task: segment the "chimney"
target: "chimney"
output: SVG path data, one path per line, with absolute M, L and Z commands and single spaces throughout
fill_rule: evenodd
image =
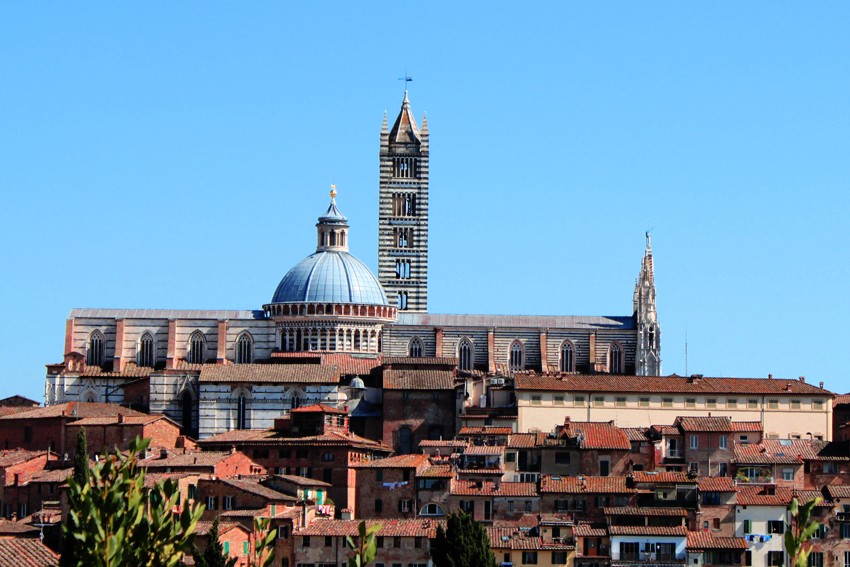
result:
M 161 459 L 165 459 L 168 457 L 168 453 L 167 449 L 163 448 L 160 451 L 160 457 Z
M 124 415 L 119 413 L 117 417 L 117 423 L 119 424 L 123 424 L 125 419 L 125 417 Z
M 800 376 L 799 379 L 800 382 L 805 383 L 806 381 L 806 377 L 804 376 Z
M 772 373 L 769 373 L 768 375 L 768 379 L 773 379 L 773 377 Z
M 822 389 L 824 388 L 824 382 L 822 381 L 820 382 L 819 383 L 819 388 Z

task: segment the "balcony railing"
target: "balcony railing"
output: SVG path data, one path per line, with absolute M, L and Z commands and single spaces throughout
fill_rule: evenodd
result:
M 686 559 L 686 554 L 649 552 L 627 553 L 623 554 L 616 552 L 612 554 L 612 562 L 634 562 L 661 563 L 684 562 Z

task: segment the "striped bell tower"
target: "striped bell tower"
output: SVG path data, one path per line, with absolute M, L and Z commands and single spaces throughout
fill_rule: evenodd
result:
M 391 304 L 398 307 L 398 311 L 427 312 L 429 145 L 427 119 L 423 116 L 421 131 L 411 112 L 407 89 L 405 91 L 402 107 L 392 129 L 388 129 L 387 118 L 384 114 L 381 132 L 380 151 L 378 265 L 378 278 Z

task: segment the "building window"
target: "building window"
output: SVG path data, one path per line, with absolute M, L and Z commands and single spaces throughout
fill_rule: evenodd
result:
M 189 363 L 193 363 L 197 364 L 204 363 L 206 358 L 206 340 L 204 335 L 201 331 L 196 331 L 191 334 L 189 345 L 189 350 L 187 358 Z
M 841 526 L 841 538 L 844 539 L 850 539 L 850 523 L 842 523 Z
M 411 265 L 410 260 L 396 260 L 395 271 L 396 279 L 411 279 Z
M 568 561 L 567 556 L 567 552 L 563 551 L 558 551 L 560 552 L 553 551 L 551 556 L 553 561 L 551 561 L 552 565 L 566 565 Z
M 553 405 L 564 405 L 565 401 L 565 399 L 563 395 L 555 395 L 553 398 Z
M 244 333 L 240 334 L 236 342 L 236 351 L 235 362 L 238 364 L 247 364 L 253 362 L 253 341 L 251 335 L 245 331 Z
M 689 472 L 699 475 L 699 463 L 697 462 L 693 462 L 689 463 Z
M 727 436 L 723 435 L 722 434 L 719 438 L 719 447 L 722 449 L 726 449 L 728 445 Z
M 87 344 L 86 359 L 86 364 L 90 366 L 102 366 L 104 359 L 104 345 L 105 343 L 103 335 L 99 330 L 95 330 L 90 336 Z
M 563 372 L 571 372 L 575 370 L 574 359 L 574 349 L 573 344 L 569 341 L 564 341 L 561 346 L 560 353 L 560 370 Z
M 673 407 L 673 398 L 663 398 L 662 401 L 662 407 L 668 408 Z
M 625 397 L 617 397 L 615 401 L 615 406 L 618 407 L 626 407 L 627 403 L 627 398 Z
M 850 551 L 845 551 L 844 554 L 844 567 L 850 567 Z
M 781 521 L 767 521 L 767 534 L 776 534 L 780 535 L 784 533 L 785 529 L 785 522 L 780 520 Z
M 758 409 L 759 405 L 758 400 L 756 399 L 748 399 L 747 401 L 747 405 L 748 409 Z
M 156 362 L 155 343 L 153 337 L 149 332 L 145 332 L 140 339 L 139 342 L 137 358 L 137 365 L 140 367 L 146 367 L 153 368 Z
M 778 409 L 778 400 L 774 399 L 768 401 L 768 408 L 773 410 Z
M 640 398 L 639 399 L 639 407 L 649 407 L 650 405 L 650 398 L 648 397 L 642 397 Z
M 509 351 L 509 368 L 511 372 L 522 370 L 524 367 L 524 352 L 522 343 L 518 340 L 514 340 L 511 345 Z
M 423 357 L 423 349 L 424 351 L 422 340 L 418 337 L 414 337 L 409 344 L 408 352 L 410 357 L 419 358 Z
M 791 400 L 790 405 L 792 410 L 800 410 L 801 408 L 801 401 L 799 400 Z
M 571 456 L 570 452 L 564 451 L 559 451 L 555 453 L 555 460 L 554 458 L 556 464 L 570 464 L 571 460 Z
M 624 372 L 623 363 L 623 353 L 621 345 L 615 342 L 609 347 L 609 372 L 613 374 L 621 374 Z
M 707 398 L 706 401 L 706 408 L 716 408 L 717 406 L 717 399 L 715 398 Z
M 785 481 L 793 481 L 794 479 L 794 472 L 793 468 L 783 468 L 782 471 L 782 480 Z
M 410 454 L 413 450 L 413 437 L 411 428 L 407 426 L 404 426 L 399 429 L 399 433 L 398 437 L 399 441 L 398 446 L 398 452 L 401 454 Z
M 824 408 L 824 402 L 821 400 L 813 400 L 812 403 L 812 409 L 816 411 L 822 411 Z
M 424 516 L 444 516 L 445 514 L 442 508 L 438 505 L 434 503 L 429 503 L 422 507 L 420 511 L 419 515 Z
M 586 402 L 586 400 L 585 396 L 581 395 L 575 395 L 574 398 L 574 405 L 577 406 L 584 406 Z
M 375 499 L 374 504 L 374 510 L 375 514 L 381 514 L 383 510 L 383 503 L 382 499 Z
M 237 410 L 236 429 L 242 430 L 247 429 L 247 402 L 246 398 L 244 394 L 240 394 L 237 400 Z
M 603 396 L 594 396 L 593 401 L 593 405 L 597 407 L 604 407 L 605 405 L 605 397 Z
M 473 368 L 473 346 L 471 342 L 468 338 L 464 338 L 460 341 L 458 349 L 459 369 L 465 371 L 471 371 Z
M 698 449 L 699 445 L 699 439 L 698 435 L 694 434 L 691 434 L 689 438 L 690 446 L 689 444 L 690 449 Z
M 536 565 L 538 561 L 538 555 L 536 551 L 522 551 L 522 565 Z
M 824 556 L 823 552 L 811 552 L 808 558 L 808 567 L 823 567 L 824 563 Z
M 685 406 L 688 408 L 694 408 L 696 405 L 696 399 L 694 398 L 687 398 L 685 402 Z
M 768 567 L 784 567 L 785 562 L 784 555 L 784 551 L 769 551 L 767 557 L 767 563 Z
M 736 409 L 738 404 L 737 399 L 733 398 L 727 398 L 726 403 L 726 407 L 729 409 Z
M 531 398 L 531 405 L 535 405 L 537 406 L 541 405 L 541 395 L 532 395 Z
M 397 295 L 397 306 L 399 310 L 408 310 L 408 292 L 404 291 L 399 291 Z

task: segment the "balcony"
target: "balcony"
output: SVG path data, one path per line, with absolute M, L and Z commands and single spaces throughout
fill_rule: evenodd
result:
M 686 560 L 686 554 L 664 553 L 655 552 L 621 553 L 616 552 L 612 554 L 612 563 L 684 563 Z

